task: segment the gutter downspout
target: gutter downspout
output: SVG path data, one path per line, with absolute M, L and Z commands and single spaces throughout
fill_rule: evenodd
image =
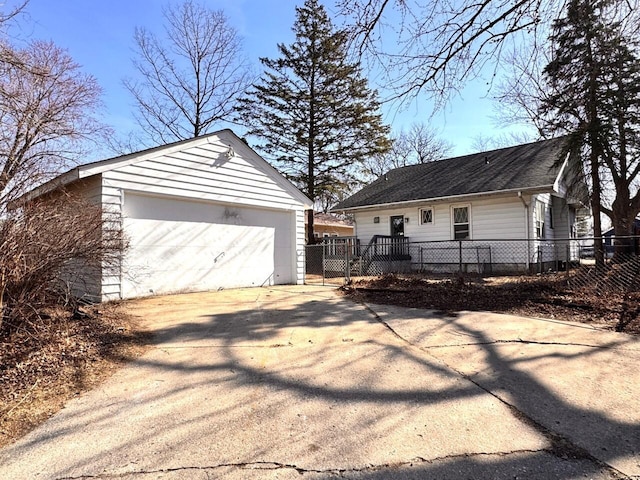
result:
M 521 201 L 524 207 L 525 213 L 525 236 L 527 245 L 526 271 L 529 272 L 530 268 L 531 249 L 530 234 L 529 222 L 530 218 L 529 211 L 529 205 L 525 201 L 522 195 L 522 191 L 518 191 L 517 196 Z

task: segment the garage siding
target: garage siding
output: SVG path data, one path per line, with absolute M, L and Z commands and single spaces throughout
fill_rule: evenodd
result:
M 72 277 L 63 277 L 65 281 L 69 282 L 70 289 L 73 294 L 89 301 L 95 301 L 101 299 L 101 282 L 102 272 L 100 268 L 88 266 L 83 263 L 74 263 L 72 268 L 77 274 Z M 91 177 L 73 183 L 67 186 L 67 192 L 74 195 L 79 195 L 90 202 L 99 205 L 101 200 L 102 193 L 100 177 Z
M 305 247 L 306 243 L 305 232 L 305 211 L 301 209 L 297 209 L 295 212 L 295 228 L 294 232 L 296 255 L 295 275 L 297 284 L 305 284 L 305 271 L 306 267 L 305 256 Z
M 244 144 L 225 137 L 178 151 L 167 153 L 160 150 L 158 154 L 137 162 L 129 162 L 101 172 L 103 205 L 124 219 L 126 228 L 131 228 L 131 212 L 127 208 L 129 198 L 156 197 L 159 212 L 168 205 L 165 200 L 177 205 L 189 205 L 183 211 L 203 211 L 199 206 L 208 205 L 209 214 L 189 220 L 202 223 L 203 239 L 215 240 L 214 230 L 205 228 L 205 224 L 226 226 L 229 237 L 233 228 L 225 221 L 221 221 L 221 212 L 237 209 L 242 219 L 256 218 L 255 224 L 242 226 L 258 228 L 245 230 L 241 238 L 260 238 L 267 243 L 265 225 L 260 225 L 259 218 L 279 222 L 278 232 L 274 231 L 271 244 L 275 254 L 271 279 L 262 279 L 268 283 L 304 283 L 304 206 L 291 193 L 291 186 L 272 169 Z M 130 296 L 123 288 L 131 288 L 126 265 L 122 265 L 121 275 L 103 276 L 102 299 L 112 299 Z M 189 227 L 177 219 L 164 218 L 156 221 L 179 222 L 165 225 L 186 233 Z M 258 283 L 257 277 L 249 279 L 249 283 L 241 284 L 228 275 L 228 282 L 218 287 L 247 286 Z M 213 287 L 205 281 L 200 285 L 186 287 L 182 290 L 208 289 Z M 159 293 L 151 286 L 141 283 L 141 294 Z M 248 259 L 252 249 L 246 244 L 246 253 Z M 168 292 L 172 286 L 160 286 Z M 126 258 L 131 268 L 131 256 Z M 260 270 L 254 267 L 257 276 Z M 228 155 L 230 148 L 234 153 Z M 139 221 L 136 226 L 143 227 Z
M 147 159 L 141 162 L 125 165 L 103 173 L 103 178 L 107 186 L 144 193 L 170 195 L 187 198 L 270 208 L 280 208 L 295 209 L 300 205 L 281 184 L 275 180 L 272 172 L 265 166 L 257 164 L 244 150 L 251 151 L 238 145 L 232 146 L 234 153 L 231 157 L 226 156 L 229 148 L 225 145 L 207 143 L 184 150 Z
M 121 189 L 110 185 L 102 180 L 102 200 L 103 208 L 106 214 L 110 215 L 111 221 L 120 223 L 118 227 L 122 228 L 122 208 L 123 194 Z M 119 270 L 111 271 L 104 270 L 102 277 L 102 298 L 107 300 L 118 299 L 122 298 L 121 293 L 121 272 L 122 264 Z

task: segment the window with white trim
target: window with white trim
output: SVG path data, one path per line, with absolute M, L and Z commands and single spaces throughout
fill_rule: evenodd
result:
M 429 207 L 421 209 L 420 210 L 420 224 L 423 225 L 429 225 L 434 223 L 434 211 L 433 207 Z
M 452 222 L 453 240 L 463 240 L 471 238 L 470 221 L 470 208 L 468 204 L 464 206 L 454 206 L 451 211 L 452 215 Z
M 546 205 L 540 201 L 536 201 L 535 216 L 535 227 L 536 239 L 545 239 L 545 217 Z

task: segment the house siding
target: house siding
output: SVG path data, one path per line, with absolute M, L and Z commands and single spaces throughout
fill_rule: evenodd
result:
M 550 223 L 550 216 L 549 211 L 551 207 L 552 198 L 551 194 L 546 193 L 542 194 L 537 194 L 532 196 L 531 221 L 531 230 L 533 234 L 531 238 L 538 240 L 544 239 L 545 240 L 552 240 L 554 237 L 554 229 L 551 228 Z M 542 209 L 542 215 L 544 219 L 544 234 L 542 238 L 536 238 L 536 222 L 538 211 L 538 209 Z
M 558 239 L 566 239 L 571 238 L 572 227 L 570 210 L 571 212 L 571 208 L 563 199 L 554 196 L 552 199 L 552 203 L 554 222 L 554 236 Z
M 513 195 L 509 197 L 495 197 L 456 202 L 426 202 L 422 204 L 408 207 L 361 211 L 355 213 L 356 233 L 361 242 L 368 243 L 374 235 L 390 235 L 390 216 L 402 215 L 410 220 L 405 225 L 405 236 L 410 238 L 410 242 L 439 241 L 452 240 L 451 207 L 456 206 L 470 205 L 471 240 L 498 239 L 522 239 L 526 237 L 524 205 L 517 196 Z M 434 210 L 434 224 L 420 225 L 420 209 L 431 206 Z M 374 217 L 379 217 L 380 223 L 374 223 Z

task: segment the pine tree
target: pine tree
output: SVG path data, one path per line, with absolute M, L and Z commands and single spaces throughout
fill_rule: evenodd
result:
M 302 7 L 296 7 L 297 16 L 293 29 L 297 39 L 290 45 L 278 44 L 280 57 L 276 59 L 261 58 L 265 70 L 258 83 L 254 84 L 240 104 L 237 120 L 248 126 L 248 134 L 259 137 L 263 143 L 258 147 L 313 201 L 331 192 L 347 190 L 355 184 L 358 163 L 371 156 L 381 154 L 390 148 L 388 139 L 389 127 L 383 124 L 379 109 L 380 105 L 376 91 L 369 89 L 367 80 L 363 77 L 359 64 L 347 60 L 347 37 L 345 32 L 335 30 L 323 6 L 316 0 L 306 0 Z M 308 212 L 308 242 L 313 243 L 313 211 Z
M 640 107 L 640 63 L 632 48 L 631 40 L 624 35 L 622 26 L 615 18 L 616 0 L 570 0 L 565 16 L 555 21 L 551 38 L 554 48 L 553 58 L 544 70 L 550 89 L 549 95 L 543 102 L 541 111 L 549 120 L 550 130 L 572 133 L 572 150 L 582 161 L 591 183 L 590 201 L 594 222 L 596 257 L 599 263 L 603 263 L 602 233 L 600 219 L 601 211 L 611 217 L 617 235 L 629 234 L 629 228 L 640 209 L 640 196 L 631 192 L 639 172 L 638 158 L 635 149 L 640 129 L 637 115 Z M 613 209 L 603 206 L 602 186 L 605 180 L 612 180 L 615 190 Z

